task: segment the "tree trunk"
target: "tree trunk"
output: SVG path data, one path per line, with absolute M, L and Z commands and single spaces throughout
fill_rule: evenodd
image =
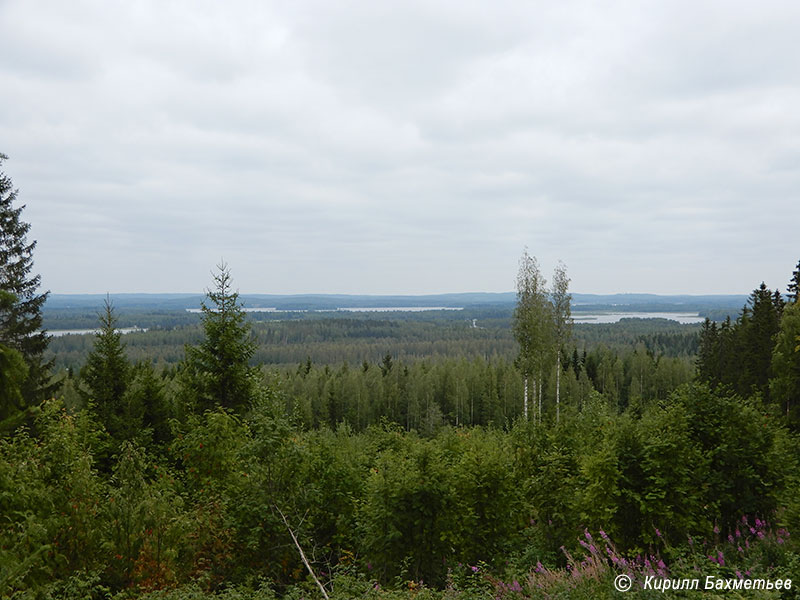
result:
M 561 369 L 560 364 L 560 352 L 558 352 L 557 357 L 556 387 L 556 395 L 557 417 L 557 424 L 559 423 L 560 417 L 560 373 Z
M 524 401 L 523 406 L 524 418 L 527 423 L 528 419 L 528 379 L 527 374 L 524 378 Z

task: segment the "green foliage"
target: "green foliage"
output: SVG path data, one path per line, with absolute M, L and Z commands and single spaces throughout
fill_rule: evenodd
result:
M 20 417 L 24 416 L 24 401 L 22 395 L 22 387 L 28 375 L 28 367 L 22 355 L 16 350 L 0 344 L 0 432 L 11 430 L 20 424 Z
M 780 405 L 782 411 L 794 426 L 800 425 L 800 347 L 797 342 L 800 338 L 800 303 L 795 302 L 786 306 L 784 310 L 772 357 L 771 370 L 774 376 L 770 381 L 770 395 L 773 400 Z
M 4 292 L 0 300 L 0 346 L 6 346 L 20 353 L 27 364 L 28 373 L 22 384 L 22 395 L 27 405 L 37 405 L 57 388 L 50 380 L 49 372 L 53 361 L 45 361 L 44 356 L 48 343 L 48 336 L 41 330 L 42 320 L 41 310 L 49 292 L 40 295 L 36 293 L 40 283 L 40 275 L 30 275 L 33 267 L 32 256 L 37 242 L 27 242 L 26 237 L 31 225 L 19 219 L 24 206 L 13 208 L 17 195 L 10 178 L 0 170 L 0 291 Z M 0 152 L 0 168 L 7 156 Z
M 22 427 L 0 441 L 0 595 L 16 598 L 305 598 L 319 595 L 295 545 L 295 538 L 332 598 L 594 598 L 613 597 L 613 580 L 624 564 L 636 575 L 690 572 L 701 567 L 723 574 L 749 563 L 753 572 L 789 576 L 798 568 L 797 546 L 786 530 L 800 524 L 800 439 L 761 395 L 763 368 L 749 369 L 729 387 L 714 378 L 732 367 L 724 348 L 735 348 L 737 361 L 743 348 L 771 348 L 771 398 L 792 397 L 793 361 L 798 331 L 794 304 L 786 308 L 762 286 L 738 323 L 704 326 L 701 365 L 707 381 L 688 386 L 692 362 L 682 354 L 687 330 L 663 332 L 659 347 L 635 322 L 616 330 L 634 345 L 596 343 L 583 351 L 568 346 L 546 359 L 559 369 L 537 370 L 537 393 L 544 397 L 542 421 L 522 419 L 523 375 L 506 355 L 416 360 L 383 351 L 373 358 L 330 365 L 315 363 L 309 353 L 289 369 L 264 374 L 249 366 L 253 349 L 244 315 L 223 266 L 204 316 L 204 339 L 188 355 L 183 369 L 154 370 L 151 360 L 130 368 L 109 304 L 84 375 L 91 410 L 80 410 L 71 381 L 64 388 L 68 401 L 47 401 L 30 431 Z M 3 356 L 4 395 L 16 402 L 23 369 L 16 354 Z M 356 326 L 335 327 L 322 319 L 302 335 L 340 335 Z M 673 357 L 662 352 L 671 334 L 676 338 Z M 781 525 L 776 530 L 764 525 L 766 517 Z M 747 378 L 747 394 L 734 391 Z M 754 527 L 743 531 L 743 514 Z M 733 542 L 748 538 L 740 552 Z
M 3 582 L 6 587 L 0 594 L 29 589 L 51 579 L 58 579 L 78 569 L 97 567 L 100 554 L 101 535 L 96 523 L 103 487 L 97 477 L 88 448 L 95 434 L 94 426 L 85 414 L 68 416 L 59 402 L 49 400 L 36 420 L 36 428 L 40 433 L 39 440 L 33 440 L 25 430 L 21 430 L 12 438 L 0 441 L 0 514 L 4 515 L 0 529 L 0 562 L 5 573 L 13 573 Z
M 238 301 L 238 292 L 232 291 L 232 279 L 228 267 L 223 263 L 218 266 L 219 273 L 214 275 L 215 290 L 207 292 L 207 300 L 211 305 L 202 303 L 204 338 L 200 345 L 186 348 L 186 360 L 184 364 L 184 382 L 191 405 L 197 410 L 201 411 L 220 406 L 242 413 L 249 405 L 254 395 L 254 371 L 248 364 L 255 351 L 255 344 L 250 336 L 245 313 Z
M 82 394 L 86 405 L 92 410 L 114 440 L 129 440 L 135 436 L 141 423 L 141 415 L 124 398 L 130 379 L 131 368 L 126 356 L 120 333 L 116 328 L 116 318 L 110 301 L 106 299 L 103 311 L 99 316 L 100 328 L 95 337 L 94 347 L 81 371 L 80 379 L 87 388 Z
M 792 277 L 787 287 L 788 297 L 789 302 L 794 304 L 798 303 L 798 299 L 800 298 L 800 260 L 792 274 Z
M 703 327 L 697 365 L 699 379 L 713 386 L 728 386 L 743 397 L 758 392 L 769 402 L 770 396 L 771 363 L 777 335 L 780 329 L 784 305 L 784 300 L 778 291 L 772 292 L 763 282 L 751 295 L 747 304 L 734 324 L 728 319 L 719 327 L 707 320 Z

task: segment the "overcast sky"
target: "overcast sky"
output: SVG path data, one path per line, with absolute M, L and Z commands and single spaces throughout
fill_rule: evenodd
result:
M 576 292 L 747 293 L 761 282 L 784 289 L 800 256 L 800 13 L 799 2 L 579 2 L 361 1 L 145 2 L 0 0 L 0 147 L 38 244 L 33 260 L 46 288 L 58 293 L 200 292 L 211 283 L 210 270 L 224 257 L 244 293 L 423 293 L 512 290 L 520 256 L 526 245 L 548 276 L 559 259 L 565 261 Z

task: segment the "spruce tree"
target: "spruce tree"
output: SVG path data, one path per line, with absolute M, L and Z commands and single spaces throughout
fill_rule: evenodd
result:
M 96 335 L 94 347 L 81 371 L 80 377 L 87 389 L 82 390 L 82 395 L 87 404 L 96 415 L 111 436 L 118 441 L 130 438 L 133 425 L 124 398 L 130 378 L 130 365 L 126 356 L 120 333 L 116 327 L 117 320 L 112 305 L 107 297 L 104 304 L 104 310 L 99 316 L 100 328 Z
M 220 406 L 240 412 L 249 407 L 255 392 L 255 370 L 248 365 L 257 347 L 251 337 L 245 313 L 238 300 L 238 292 L 233 291 L 230 270 L 224 262 L 217 266 L 219 272 L 214 275 L 215 290 L 207 290 L 206 299 L 202 304 L 202 318 L 205 338 L 199 346 L 186 348 L 186 358 L 183 371 L 184 387 L 188 402 L 197 410 L 205 410 Z
M 53 362 L 43 360 L 49 338 L 41 328 L 42 320 L 41 310 L 49 292 L 38 294 L 40 276 L 31 274 L 33 265 L 32 254 L 37 242 L 28 242 L 26 237 L 31 225 L 19 219 L 25 206 L 14 207 L 17 195 L 10 178 L 0 170 L 0 289 L 14 297 L 0 314 L 0 343 L 20 353 L 27 364 L 28 374 L 22 385 L 21 394 L 24 401 L 29 406 L 38 404 L 55 390 L 56 385 L 51 383 L 49 373 Z M 8 157 L 0 152 L 0 166 Z
M 763 283 L 753 292 L 749 300 L 749 307 L 744 308 L 737 327 L 739 342 L 741 365 L 739 369 L 740 375 L 738 391 L 744 395 L 754 391 L 760 391 L 767 397 L 769 389 L 770 364 L 775 343 L 775 338 L 780 328 L 781 313 L 783 308 L 781 297 L 776 298 L 772 291 Z
M 24 410 L 25 406 L 22 394 L 22 387 L 27 377 L 28 368 L 22 355 L 16 350 L 0 343 L 0 433 L 14 429 L 25 417 Z M 13 294 L 0 290 L 0 316 L 11 307 L 17 301 Z
M 794 303 L 798 303 L 798 298 L 800 298 L 800 262 L 799 260 L 797 266 L 793 272 L 792 277 L 787 287 L 789 302 Z
M 700 335 L 698 352 L 696 362 L 697 376 L 700 381 L 708 383 L 713 387 L 720 383 L 719 360 L 720 348 L 720 341 L 717 329 L 716 322 L 706 318 L 703 324 Z

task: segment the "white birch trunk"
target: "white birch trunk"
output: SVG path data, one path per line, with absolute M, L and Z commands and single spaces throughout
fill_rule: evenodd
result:
M 524 405 L 523 403 L 524 418 L 527 423 L 528 419 L 528 379 L 527 374 L 524 378 Z
M 557 359 L 556 388 L 557 420 L 558 425 L 560 418 L 560 370 L 561 372 L 560 363 L 560 352 L 558 352 Z

